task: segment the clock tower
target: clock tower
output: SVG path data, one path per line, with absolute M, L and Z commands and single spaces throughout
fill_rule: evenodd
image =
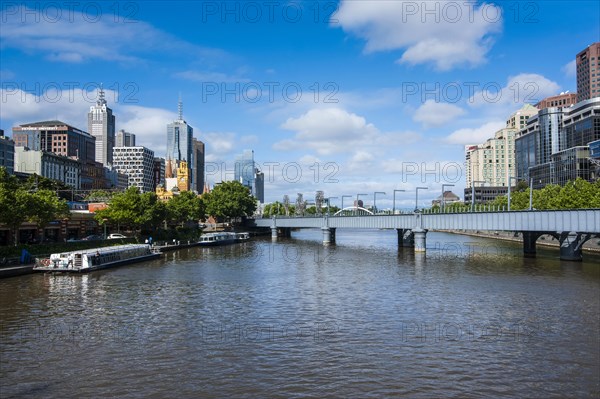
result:
M 190 187 L 189 176 L 189 172 L 188 165 L 186 161 L 181 161 L 177 170 L 177 186 L 180 192 L 189 191 Z

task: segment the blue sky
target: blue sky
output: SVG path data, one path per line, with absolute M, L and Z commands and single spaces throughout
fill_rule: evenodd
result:
M 414 187 L 425 186 L 430 190 L 420 191 L 420 207 L 441 193 L 441 184 L 455 184 L 453 190 L 461 196 L 464 185 L 464 145 L 482 142 L 504 124 L 507 117 L 524 103 L 576 89 L 574 55 L 600 38 L 600 5 L 594 1 L 507 1 L 490 3 L 341 0 L 316 2 L 304 1 L 50 2 L 3 2 L 0 11 L 0 66 L 1 90 L 0 127 L 10 136 L 12 125 L 56 118 L 85 130 L 88 107 L 95 102 L 98 85 L 103 82 L 119 128 L 136 134 L 138 143 L 153 149 L 157 156 L 165 156 L 167 123 L 176 118 L 178 95 L 183 97 L 185 118 L 194 128 L 194 136 L 206 143 L 208 179 L 211 184 L 232 176 L 234 156 L 246 149 L 255 149 L 255 158 L 266 174 L 266 201 L 280 200 L 285 193 L 293 200 L 299 191 L 310 200 L 319 189 L 327 196 L 370 194 L 361 198 L 370 205 L 375 191 L 387 192 L 377 196 L 378 207 L 391 207 L 393 189 L 407 190 L 397 194 L 397 204 L 410 209 L 414 204 Z

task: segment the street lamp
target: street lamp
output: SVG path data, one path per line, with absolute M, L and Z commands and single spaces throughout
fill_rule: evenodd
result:
M 393 197 L 393 213 L 391 214 L 395 215 L 395 205 L 396 195 L 395 197 L 396 192 L 405 192 L 405 190 L 395 189 L 394 188 Z
M 377 194 L 381 194 L 386 195 L 386 193 L 384 192 L 374 192 L 374 199 L 373 210 L 375 214 L 377 213 L 376 202 L 376 196 Z
M 445 191 L 445 187 L 454 187 L 454 184 L 442 184 L 442 194 L 441 205 L 442 213 L 445 207 L 445 194 L 444 196 Z
M 341 206 L 343 212 L 344 206 L 344 198 L 354 198 L 350 195 L 342 195 L 341 200 L 342 198 L 342 201 Z
M 418 210 L 418 193 L 420 189 L 425 190 L 429 188 L 427 187 L 416 187 L 415 207 L 415 212 L 419 211 Z
M 366 196 L 369 194 L 357 194 L 356 199 L 356 203 L 355 208 L 356 214 L 358 214 L 359 198 L 359 196 Z
M 342 195 L 341 198 L 342 203 L 341 204 L 342 209 L 344 209 L 344 198 L 354 198 L 350 195 Z
M 529 189 L 530 193 L 529 202 L 529 210 L 533 210 L 533 178 L 530 178 L 530 182 Z
M 327 205 L 327 216 L 329 216 L 330 212 L 330 200 L 333 199 L 338 199 L 338 197 L 328 197 L 327 199 L 326 197 Z
M 471 211 L 474 211 L 475 201 L 475 184 L 478 183 L 486 183 L 486 181 L 477 180 L 473 180 L 472 183 L 472 194 L 471 207 Z
M 102 219 L 104 227 L 104 238 L 106 241 L 107 237 L 107 223 L 108 219 L 104 218 L 105 219 Z
M 511 209 L 511 183 L 513 179 L 518 182 L 518 178 L 513 176 L 509 176 L 508 187 L 508 196 L 507 194 L 508 200 L 508 211 L 512 210 Z

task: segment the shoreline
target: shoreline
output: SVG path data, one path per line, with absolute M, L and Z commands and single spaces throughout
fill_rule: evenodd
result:
M 462 235 L 486 238 L 496 239 L 504 241 L 509 241 L 518 243 L 522 243 L 522 236 L 514 237 L 514 233 L 500 232 L 498 234 L 487 231 L 469 232 L 454 230 L 447 230 L 441 231 L 438 232 L 443 232 Z M 536 245 L 538 245 L 553 248 L 560 248 L 560 243 L 553 237 L 549 235 L 543 235 L 536 241 Z M 600 238 L 591 238 L 582 246 L 582 251 L 589 253 L 600 254 L 600 245 L 595 243 L 597 239 L 600 243 Z

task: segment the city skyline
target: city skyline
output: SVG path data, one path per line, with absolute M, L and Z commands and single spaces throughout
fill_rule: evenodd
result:
M 233 173 L 235 155 L 250 147 L 265 176 L 265 198 L 268 203 L 302 191 L 308 199 L 317 189 L 332 197 L 357 192 L 387 191 L 377 200 L 381 207 L 391 207 L 393 189 L 407 189 L 406 195 L 399 195 L 398 204 L 412 206 L 414 187 L 425 184 L 431 189 L 421 193 L 423 204 L 439 196 L 444 183 L 456 184 L 452 190 L 460 196 L 465 185 L 464 145 L 484 142 L 505 126 L 506 119 L 525 103 L 535 103 L 546 97 L 576 91 L 575 56 L 600 37 L 597 18 L 599 7 L 595 2 L 474 4 L 469 11 L 462 3 L 434 4 L 430 10 L 419 10 L 420 2 L 370 2 L 370 13 L 363 9 L 365 3 L 342 1 L 338 3 L 297 3 L 302 15 L 295 20 L 290 7 L 272 10 L 272 18 L 264 3 L 253 3 L 261 12 L 261 19 L 242 3 L 215 3 L 189 4 L 189 12 L 174 24 L 174 10 L 158 11 L 163 4 L 137 4 L 137 9 L 104 10 L 96 21 L 81 8 L 59 18 L 33 3 L 26 8 L 2 8 L 2 105 L 0 127 L 7 132 L 19 124 L 58 119 L 85 130 L 86 109 L 96 103 L 99 84 L 103 81 L 106 99 L 116 118 L 115 130 L 123 129 L 136 135 L 136 141 L 160 156 L 166 153 L 165 125 L 178 118 L 173 106 L 180 91 L 186 103 L 186 116 L 198 139 L 206 143 L 206 179 L 211 185 Z M 552 48 L 552 54 L 544 59 L 536 56 L 535 48 Z M 56 33 L 61 28 L 76 28 L 81 37 Z M 181 27 L 197 23 L 198 31 L 189 33 Z M 459 179 L 453 171 L 456 166 L 462 167 Z M 42 67 L 49 78 L 39 79 Z M 226 30 L 238 40 L 226 39 Z M 152 55 L 156 48 L 166 56 Z M 60 90 L 52 97 L 52 88 Z

